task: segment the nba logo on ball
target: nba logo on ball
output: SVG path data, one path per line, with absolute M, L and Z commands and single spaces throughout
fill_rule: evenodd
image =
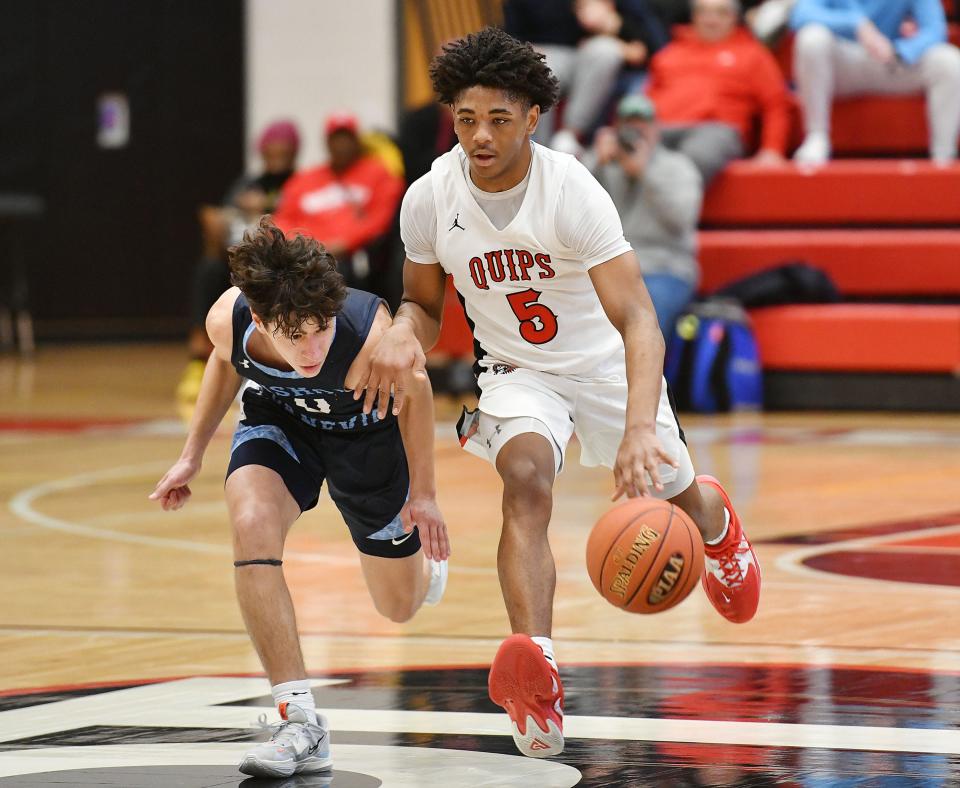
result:
M 667 610 L 687 597 L 699 580 L 703 570 L 704 554 L 703 544 L 698 529 L 683 511 L 667 502 L 648 498 L 635 498 L 620 504 L 601 517 L 591 532 L 586 549 L 587 569 L 595 588 L 610 603 L 629 612 L 649 614 Z

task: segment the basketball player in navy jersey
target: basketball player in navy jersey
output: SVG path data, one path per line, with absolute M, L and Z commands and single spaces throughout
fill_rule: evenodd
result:
M 576 159 L 530 142 L 540 115 L 556 104 L 558 83 L 538 52 L 499 30 L 487 29 L 446 46 L 430 67 L 433 86 L 441 101 L 452 108 L 459 145 L 435 161 L 430 172 L 412 184 L 401 205 L 401 229 L 406 251 L 403 304 L 371 357 L 371 373 L 362 375 L 356 397 L 366 389 L 365 407 L 370 409 L 379 391 L 381 413 L 392 389 L 400 394 L 439 334 L 446 275 L 451 275 L 472 325 L 478 350 L 480 406 L 460 422 L 461 445 L 494 464 L 503 481 L 503 520 L 497 567 L 513 634 L 499 648 L 489 675 L 490 697 L 510 715 L 514 740 L 522 753 L 539 758 L 563 752 L 563 692 L 551 638 L 555 567 L 547 535 L 552 509 L 552 488 L 573 432 L 580 438 L 582 464 L 612 467 L 616 497 L 653 494 L 677 504 L 695 520 L 707 547 L 702 585 L 718 612 L 733 623 L 749 621 L 758 607 L 760 566 L 729 499 L 717 479 L 696 475 L 662 377 L 664 342 L 633 251 L 624 238 L 619 216 L 608 194 Z
M 358 549 L 363 573 L 376 610 L 396 623 L 409 620 L 423 603 L 436 604 L 444 591 L 449 544 L 445 524 L 435 501 L 433 396 L 426 375 L 411 378 L 403 413 L 366 413 L 352 395 L 358 372 L 392 320 L 383 300 L 369 293 L 346 288 L 334 260 L 315 240 L 298 235 L 289 239 L 267 219 L 228 253 L 233 283 L 210 310 L 205 324 L 213 345 L 183 453 L 149 496 L 167 510 L 181 508 L 190 497 L 189 483 L 199 472 L 204 452 L 244 379 L 243 412 L 233 439 L 225 492 L 234 541 L 236 593 L 246 626 L 268 676 L 283 721 L 271 740 L 249 751 L 239 769 L 249 775 L 280 777 L 328 769 L 331 765 L 327 721 L 317 714 L 299 643 L 294 610 L 281 567 L 285 537 L 298 515 L 316 505 L 324 479 Z

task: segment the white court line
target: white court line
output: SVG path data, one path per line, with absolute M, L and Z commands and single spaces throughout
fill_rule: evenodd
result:
M 76 536 L 164 549 L 172 549 L 205 554 L 232 556 L 232 548 L 226 545 L 133 533 L 102 527 L 94 523 L 122 518 L 121 514 L 104 516 L 84 524 L 45 514 L 34 507 L 36 500 L 52 494 L 92 487 L 101 482 L 131 477 L 140 474 L 157 474 L 167 470 L 169 463 L 153 463 L 120 466 L 42 482 L 19 491 L 9 500 L 8 507 L 15 516 L 35 526 Z M 295 560 L 335 566 L 360 566 L 356 555 L 341 556 L 297 551 L 285 551 L 285 560 Z M 497 574 L 496 568 L 458 566 L 451 569 L 456 574 L 488 576 Z M 129 517 L 176 517 L 176 513 L 151 510 L 140 513 L 130 513 Z M 222 503 L 205 503 L 187 511 L 194 512 L 223 507 Z
M 960 672 L 960 649 L 905 649 L 849 647 L 810 643 L 790 644 L 740 644 L 716 641 L 680 644 L 697 650 L 695 654 L 686 649 L 680 662 L 685 665 L 747 665 L 765 667 L 781 665 L 798 665 L 810 668 L 843 668 L 898 671 L 906 656 L 913 661 L 906 671 Z M 502 641 L 502 635 L 462 637 L 453 638 L 431 635 L 373 635 L 361 633 L 300 632 L 300 639 L 305 645 L 342 643 L 382 649 L 385 653 L 409 648 L 412 642 L 447 652 L 451 664 L 486 665 L 486 661 L 476 656 L 476 649 L 487 649 L 491 658 Z M 35 629 L 13 626 L 0 626 L 0 638 L 53 637 L 88 641 L 93 639 L 118 640 L 136 640 L 209 641 L 248 643 L 250 639 L 244 631 L 229 632 L 129 629 L 65 628 L 47 627 Z M 606 664 L 648 666 L 677 665 L 678 644 L 674 641 L 647 639 L 618 640 L 617 659 L 595 657 L 597 645 L 610 643 L 598 638 L 563 638 L 563 647 L 570 666 Z M 359 665 L 356 670 L 396 670 L 396 665 L 369 667 Z M 469 654 L 461 659 L 458 655 L 464 650 Z M 343 667 L 347 673 L 354 668 Z
M 170 466 L 168 461 L 114 467 L 46 481 L 23 489 L 12 496 L 8 504 L 10 511 L 20 519 L 35 526 L 76 536 L 164 549 L 171 549 L 211 555 L 232 556 L 232 548 L 228 545 L 125 532 L 67 520 L 42 513 L 33 506 L 37 500 L 51 494 L 91 487 L 101 482 L 131 477 L 140 474 L 160 474 Z M 901 533 L 825 545 L 817 545 L 788 552 L 776 559 L 776 565 L 787 573 L 807 578 L 816 577 L 821 585 L 825 583 L 863 586 L 865 593 L 871 593 L 876 583 L 896 582 L 822 572 L 802 565 L 805 558 L 827 552 L 866 547 L 903 537 Z M 343 556 L 294 551 L 286 551 L 285 559 L 336 566 L 357 566 L 356 555 Z M 916 593 L 960 593 L 960 588 L 932 584 L 900 583 Z M 496 575 L 496 567 L 457 566 L 451 566 L 451 574 L 479 576 Z M 934 533 L 952 533 L 960 530 L 958 525 L 908 532 L 912 536 Z M 584 574 L 579 568 L 575 570 L 558 570 L 558 580 L 581 580 Z M 790 587 L 796 584 L 768 580 L 767 585 Z M 151 511 L 143 513 L 152 518 L 158 513 Z M 211 507 L 215 504 L 200 504 Z M 799 587 L 808 587 L 802 582 Z
M 62 700 L 0 712 L 0 741 L 10 741 L 89 726 L 160 727 L 226 729 L 248 729 L 259 707 L 222 705 L 265 694 L 265 679 L 199 677 L 154 684 Z M 659 718 L 568 715 L 564 720 L 564 733 L 570 739 L 665 742 L 920 753 L 960 755 L 960 730 L 948 729 Z M 503 713 L 416 711 L 373 709 L 320 708 L 328 718 L 336 741 L 336 731 L 391 733 L 505 736 L 512 735 Z M 310 682 L 316 687 L 349 683 L 342 679 L 317 679 Z
M 210 554 L 222 554 L 231 552 L 226 546 L 139 534 L 134 534 L 89 526 L 50 516 L 37 511 L 33 506 L 35 500 L 51 494 L 93 486 L 100 482 L 129 477 L 136 474 L 161 473 L 169 467 L 169 463 L 153 463 L 104 469 L 43 482 L 21 490 L 10 499 L 8 507 L 17 517 L 36 526 L 72 535 L 153 547 L 170 548 Z
M 859 586 L 896 583 L 901 589 L 901 594 L 908 590 L 919 593 L 927 593 L 939 596 L 946 594 L 956 595 L 960 593 L 960 587 L 954 586 L 863 577 L 819 570 L 804 564 L 805 559 L 829 553 L 852 552 L 871 549 L 892 541 L 929 535 L 940 535 L 960 533 L 960 524 L 951 526 L 934 526 L 930 528 L 906 531 L 810 546 L 789 551 L 777 557 L 775 563 L 778 568 L 790 574 L 816 579 L 822 583 L 824 579 L 841 577 Z
M 232 548 L 227 545 L 132 533 L 84 524 L 44 514 L 34 507 L 34 503 L 39 499 L 52 494 L 94 486 L 101 482 L 131 477 L 140 474 L 159 474 L 169 468 L 170 462 L 153 462 L 139 465 L 128 465 L 105 469 L 47 481 L 26 488 L 13 495 L 8 504 L 10 511 L 20 519 L 38 527 L 77 536 L 165 549 L 172 549 L 205 554 L 233 556 Z M 357 566 L 359 561 L 355 556 L 341 556 L 289 551 L 284 557 L 315 563 L 342 566 Z M 157 513 L 152 510 L 144 514 L 151 517 Z M 165 512 L 167 516 L 176 517 L 175 513 Z M 144 498 L 149 490 L 145 489 Z
M 42 482 L 19 491 L 9 500 L 8 507 L 16 517 L 35 526 L 76 536 L 126 543 L 155 548 L 172 549 L 205 554 L 232 556 L 232 548 L 227 545 L 155 536 L 110 529 L 93 523 L 121 519 L 121 515 L 105 515 L 86 524 L 48 515 L 37 510 L 34 505 L 37 500 L 52 494 L 92 487 L 101 482 L 131 477 L 140 474 L 157 474 L 167 470 L 169 463 L 154 463 L 120 466 Z M 285 551 L 285 559 L 338 566 L 360 566 L 356 555 L 343 556 L 296 551 Z M 488 576 L 496 574 L 496 568 L 455 566 L 451 571 L 456 574 Z M 130 513 L 129 517 L 176 517 L 176 513 L 150 510 L 142 513 Z M 189 510 L 194 512 L 223 507 L 221 503 L 208 503 Z M 575 573 L 570 578 L 579 578 L 581 573 Z

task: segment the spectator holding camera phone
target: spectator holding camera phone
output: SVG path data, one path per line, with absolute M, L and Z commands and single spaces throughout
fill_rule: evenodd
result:
M 644 280 L 654 305 L 662 333 L 669 339 L 675 321 L 694 295 L 699 279 L 699 269 L 696 257 L 696 233 L 703 193 L 702 179 L 695 165 L 686 155 L 668 149 L 662 145 L 653 102 L 641 95 L 628 95 L 618 104 L 616 126 L 598 129 L 592 149 L 585 154 L 583 162 L 611 196 L 622 219 L 625 238 L 630 242 L 640 263 Z

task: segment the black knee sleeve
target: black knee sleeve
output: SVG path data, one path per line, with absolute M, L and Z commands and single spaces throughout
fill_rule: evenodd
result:
M 274 559 L 252 559 L 250 560 L 234 561 L 234 567 L 240 567 L 252 565 L 257 565 L 282 566 L 282 560 Z

